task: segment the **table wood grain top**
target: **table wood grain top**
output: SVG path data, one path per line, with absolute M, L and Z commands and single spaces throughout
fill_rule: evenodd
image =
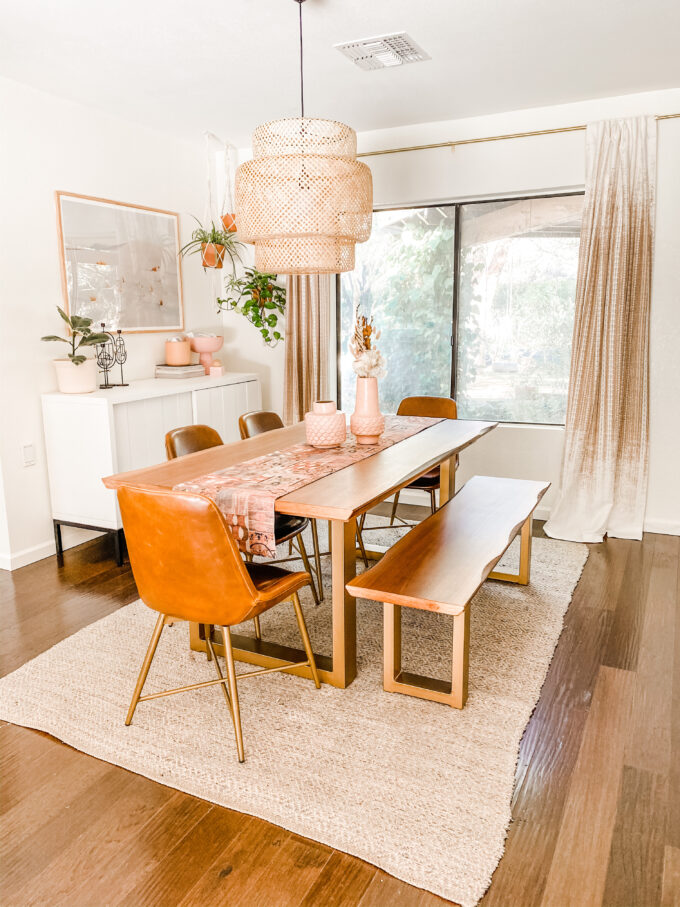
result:
M 472 420 L 444 420 L 390 447 L 277 499 L 275 511 L 321 519 L 346 521 L 368 509 L 420 475 L 464 449 L 496 427 L 498 423 Z M 280 450 L 305 441 L 304 422 L 251 438 L 202 451 L 156 465 L 103 478 L 106 488 L 117 489 L 124 485 L 155 485 L 167 488 L 260 456 Z

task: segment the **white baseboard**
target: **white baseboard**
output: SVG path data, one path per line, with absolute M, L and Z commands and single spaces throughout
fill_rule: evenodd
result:
M 16 553 L 7 555 L 0 555 L 0 568 L 9 571 L 15 570 L 55 554 L 55 543 L 54 540 L 24 549 Z
M 429 494 L 412 489 L 405 488 L 401 491 L 400 498 L 400 503 L 407 504 L 425 506 L 429 508 Z M 543 521 L 547 520 L 550 515 L 550 508 L 538 506 L 534 514 L 535 519 Z M 392 496 L 386 500 L 393 501 Z
M 675 520 L 659 519 L 652 518 L 645 520 L 643 528 L 645 532 L 673 535 L 680 535 L 680 521 Z
M 0 570 L 11 571 L 18 569 L 56 554 L 56 545 L 53 539 L 34 546 L 26 548 L 14 553 L 0 554 Z M 96 531 L 76 529 L 64 526 L 62 530 L 62 539 L 64 551 L 75 547 L 90 539 L 102 534 Z
M 680 535 L 680 521 L 675 520 L 651 518 L 645 520 L 643 528 L 645 532 L 672 535 Z M 429 496 L 425 493 L 410 489 L 403 489 L 400 495 L 400 503 L 417 505 L 429 507 Z M 538 506 L 534 514 L 535 519 L 543 521 L 548 520 L 550 516 L 550 508 Z M 387 500 L 391 501 L 392 497 Z
M 25 549 L 14 554 L 0 554 L 0 570 L 12 571 L 38 561 L 55 554 L 55 542 L 51 540 L 41 544 Z M 644 531 L 646 532 L 680 536 L 680 521 L 653 518 L 644 521 Z M 429 506 L 429 499 L 427 494 L 410 489 L 403 489 L 399 498 L 401 503 L 425 506 Z M 550 509 L 539 506 L 535 512 L 535 518 L 539 520 L 547 520 L 550 515 Z M 64 550 L 83 543 L 83 537 L 69 541 L 64 537 Z M 93 537 L 99 533 L 90 532 L 88 537 Z

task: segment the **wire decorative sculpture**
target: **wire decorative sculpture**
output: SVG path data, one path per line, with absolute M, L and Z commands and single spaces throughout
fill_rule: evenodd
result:
M 104 376 L 104 383 L 100 384 L 101 389 L 123 386 L 128 386 L 128 383 L 124 381 L 123 366 L 127 359 L 127 352 L 123 338 L 121 328 L 117 330 L 116 335 L 105 329 L 105 323 L 101 322 L 102 333 L 106 333 L 109 339 L 104 343 L 96 345 L 95 352 L 96 361 Z M 120 382 L 116 383 L 109 382 L 109 373 L 116 364 L 120 369 Z

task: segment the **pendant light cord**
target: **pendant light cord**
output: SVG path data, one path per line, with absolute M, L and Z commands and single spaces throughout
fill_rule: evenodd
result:
M 304 118 L 304 85 L 303 62 L 303 42 L 302 19 L 302 4 L 305 0 L 296 0 L 299 7 L 299 34 L 300 56 L 300 95 L 301 117 Z

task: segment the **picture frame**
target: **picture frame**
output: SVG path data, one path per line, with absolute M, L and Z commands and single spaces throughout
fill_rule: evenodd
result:
M 57 190 L 55 194 L 64 307 L 66 312 L 92 318 L 95 326 L 105 323 L 108 330 L 120 330 L 124 333 L 152 333 L 184 330 L 184 312 L 178 214 L 171 211 Z

